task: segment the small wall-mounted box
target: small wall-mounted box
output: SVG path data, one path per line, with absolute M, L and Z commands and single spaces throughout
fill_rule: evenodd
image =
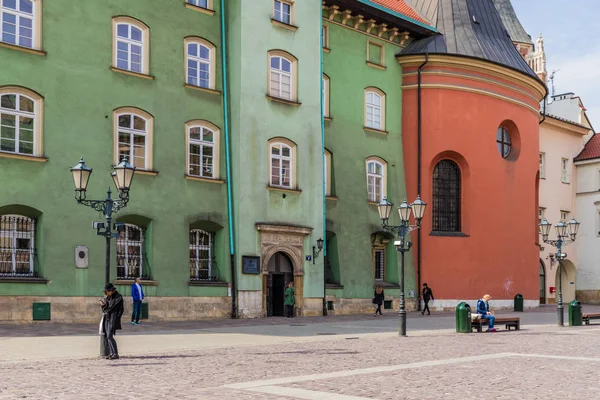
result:
M 88 246 L 76 246 L 75 249 L 75 264 L 76 268 L 81 268 L 83 269 L 88 268 Z

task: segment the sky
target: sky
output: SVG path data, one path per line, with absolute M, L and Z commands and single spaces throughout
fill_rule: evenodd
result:
M 589 118 L 596 131 L 600 131 L 600 42 L 599 38 L 600 26 L 600 0 L 512 0 L 513 6 L 524 28 L 531 36 L 534 42 L 540 32 L 543 34 L 547 63 L 548 76 L 557 69 L 554 82 L 556 94 L 572 92 L 581 97 Z M 548 84 L 550 91 L 552 85 Z

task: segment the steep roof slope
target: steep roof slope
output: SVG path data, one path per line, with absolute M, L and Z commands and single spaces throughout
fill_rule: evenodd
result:
M 574 158 L 574 161 L 579 161 L 590 160 L 600 158 L 600 134 L 596 132 L 586 144 L 584 148 L 579 155 Z
M 405 16 L 426 24 L 431 25 L 430 21 L 422 17 L 414 10 L 410 6 L 406 4 L 404 0 L 372 0 L 373 2 Z
M 533 44 L 531 37 L 524 28 L 518 18 L 510 0 L 492 0 L 501 18 L 504 25 L 513 41 L 516 42 L 529 44 Z

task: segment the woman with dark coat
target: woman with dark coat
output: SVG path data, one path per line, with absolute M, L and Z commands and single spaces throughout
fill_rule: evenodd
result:
M 381 285 L 377 285 L 375 289 L 373 301 L 373 303 L 377 305 L 377 308 L 375 313 L 374 316 L 381 315 L 382 315 L 381 308 L 382 305 L 385 297 L 384 291 Z
M 110 354 L 107 358 L 112 360 L 115 359 L 119 359 L 117 344 L 114 337 L 116 330 L 121 330 L 121 317 L 124 311 L 123 300 L 122 296 L 118 292 L 112 283 L 107 283 L 105 287 L 105 292 L 107 295 L 104 299 L 100 301 L 102 309 L 104 315 L 103 326 L 106 336 L 109 348 Z

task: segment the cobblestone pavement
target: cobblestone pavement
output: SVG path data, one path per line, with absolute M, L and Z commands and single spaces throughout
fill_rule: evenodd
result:
M 458 334 L 440 330 L 423 335 L 416 331 L 406 339 L 389 332 L 363 336 L 343 334 L 335 336 L 323 336 L 322 340 L 306 341 L 290 337 L 288 343 L 267 343 L 251 345 L 169 352 L 162 351 L 159 342 L 153 354 L 129 355 L 115 361 L 81 358 L 3 362 L 0 366 L 0 399 L 259 399 L 325 399 L 329 400 L 392 399 L 546 399 L 559 396 L 563 399 L 597 398 L 600 391 L 600 382 L 597 378 L 600 365 L 600 326 L 562 327 L 538 325 L 516 332 Z

